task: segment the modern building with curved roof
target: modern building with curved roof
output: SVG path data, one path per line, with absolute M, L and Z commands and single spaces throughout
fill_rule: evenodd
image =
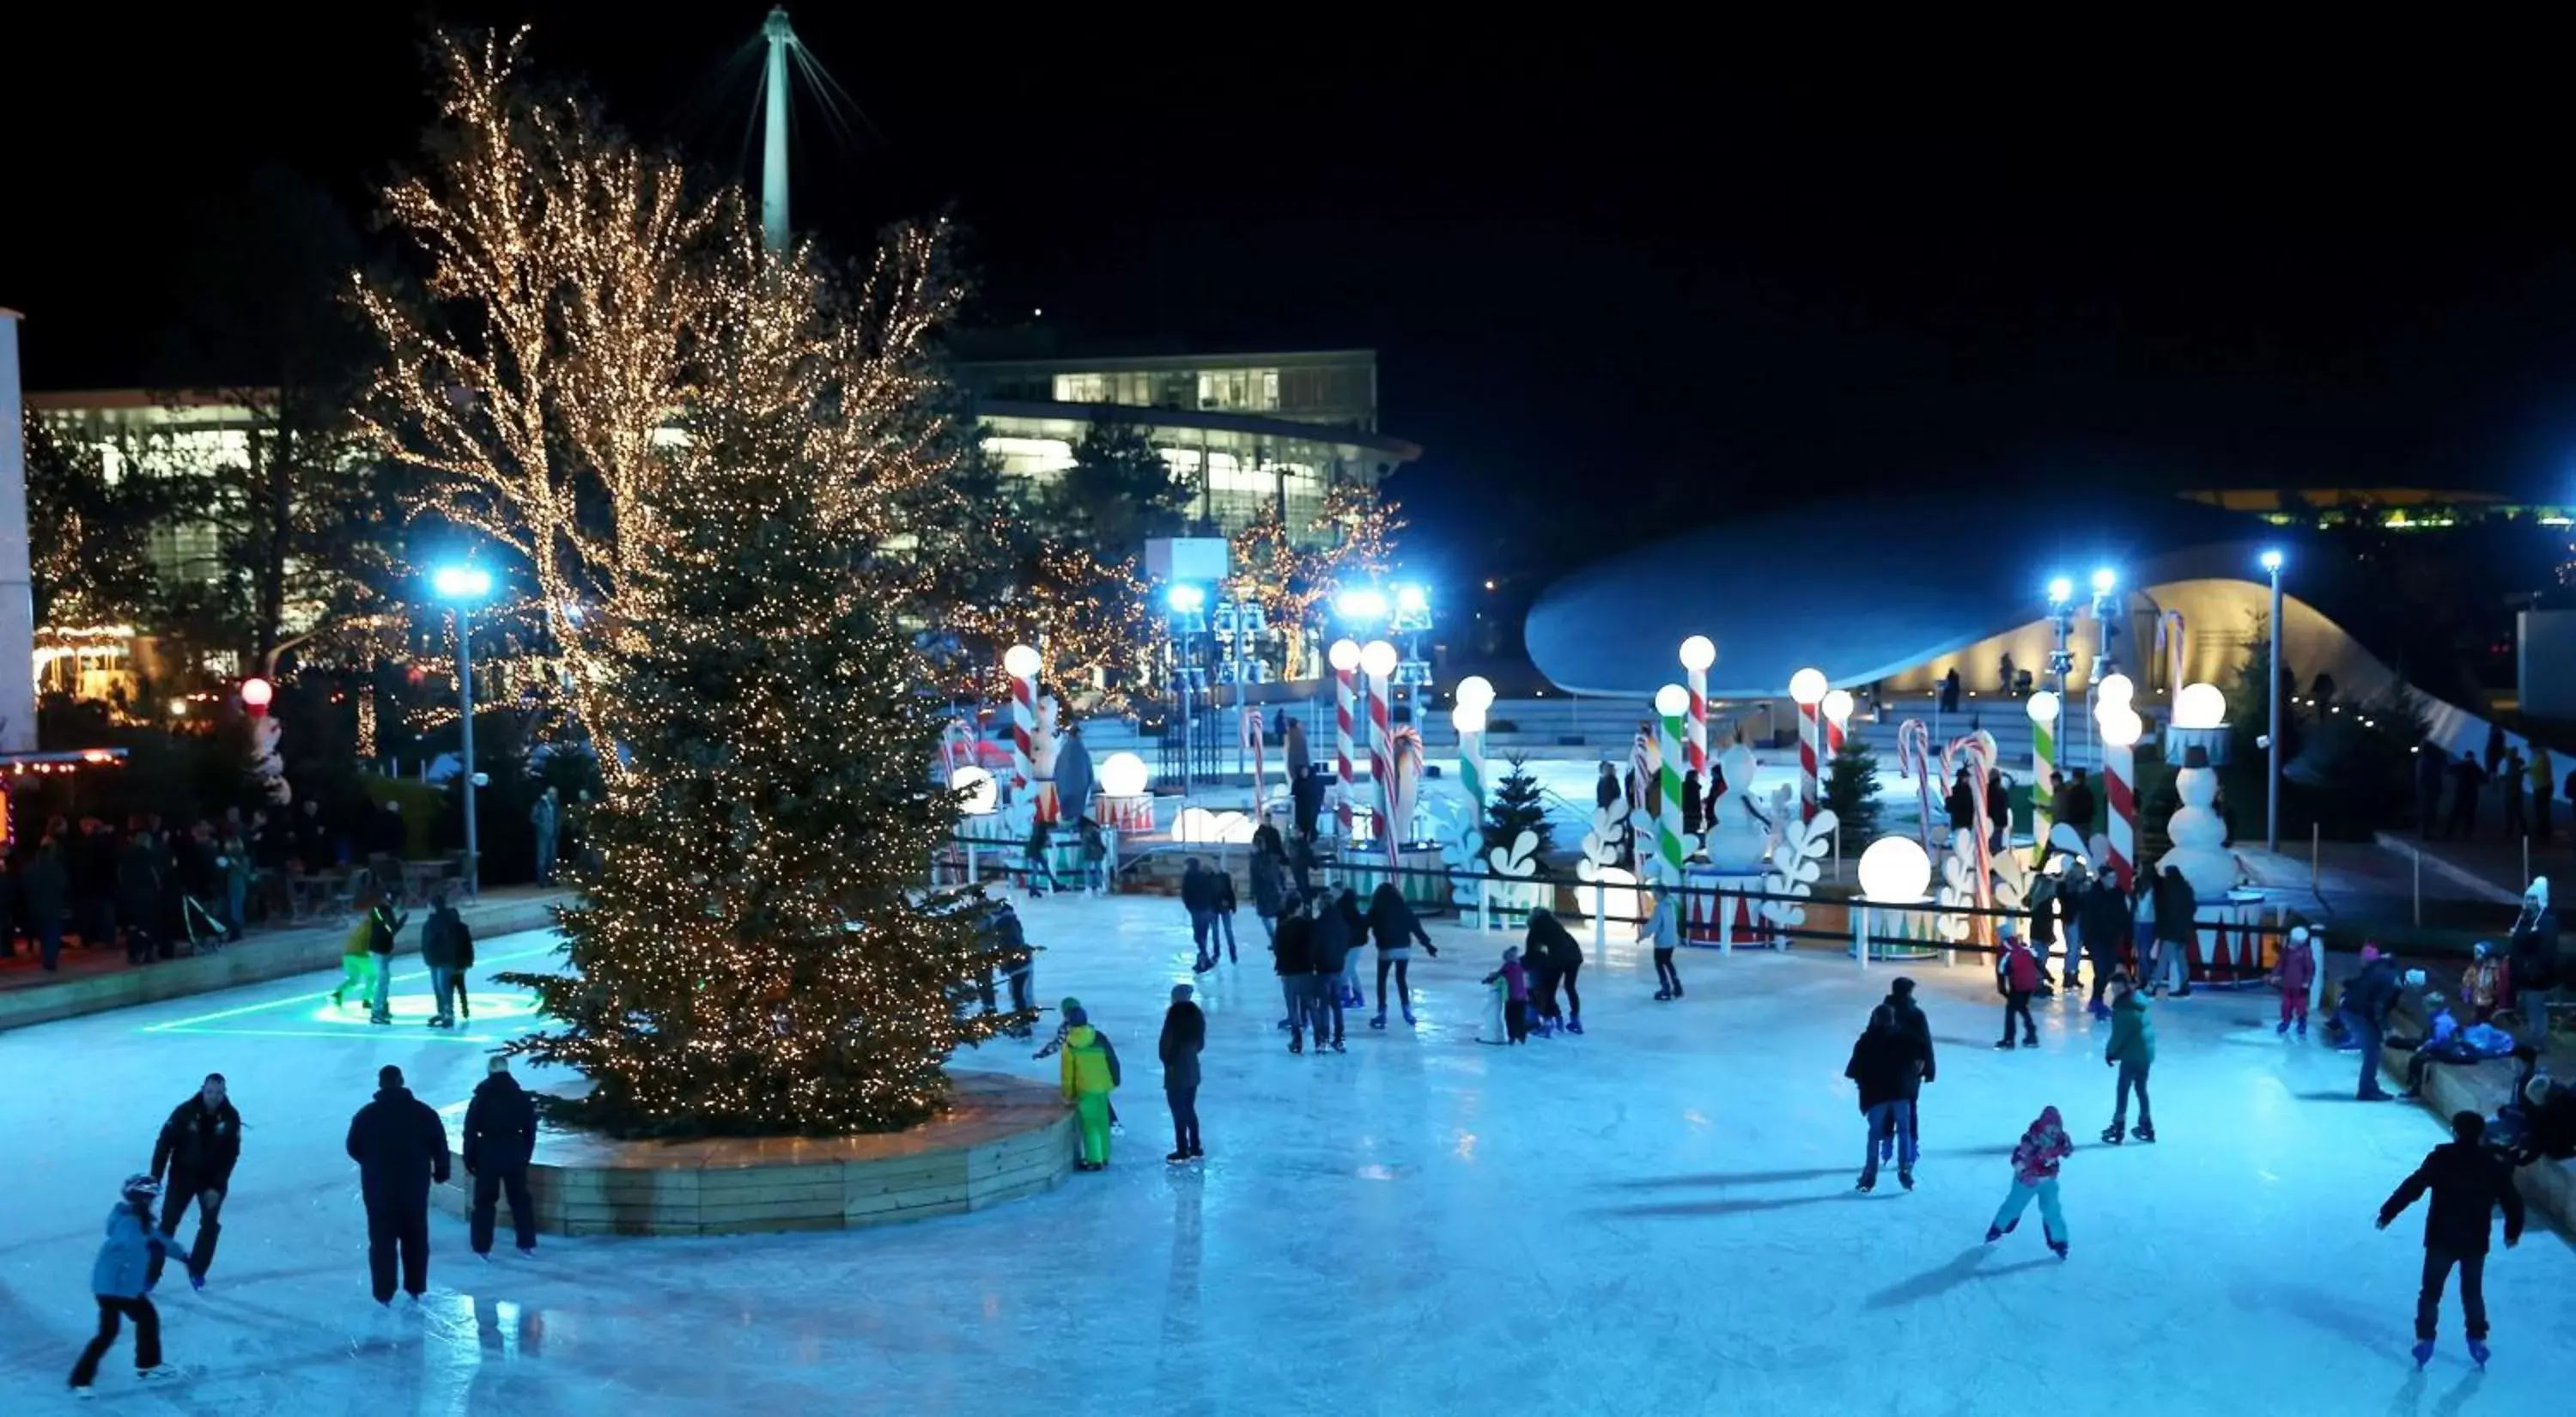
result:
M 2393 649 L 2372 643 L 2371 626 L 2389 619 L 2353 566 L 2341 565 L 2314 533 L 2204 502 L 2069 490 L 2065 495 L 1963 492 L 1938 496 L 1858 497 L 1730 519 L 1616 554 L 1550 587 L 1529 613 L 1525 640 L 1536 667 L 1564 689 L 1638 696 L 1679 678 L 1678 644 L 1690 634 L 1708 634 L 1719 648 L 1708 691 L 1719 699 L 1781 698 L 1794 672 L 1814 665 L 1837 687 L 1924 691 L 1955 667 L 1967 687 L 1990 692 L 2002 686 L 2004 660 L 2042 681 L 2056 639 L 2045 588 L 2056 575 L 2072 580 L 2078 609 L 2069 687 L 2080 692 L 2105 641 L 2117 666 L 2149 693 L 2167 689 L 2170 668 L 2155 644 L 2168 612 L 2182 616 L 2182 682 L 2223 681 L 2235 672 L 2269 612 L 2262 552 L 2278 549 L 2285 558 L 2284 660 L 2303 686 L 2327 673 L 2343 697 L 2364 697 L 2399 686 Z M 2116 610 L 2108 624 L 2091 616 L 2091 575 L 2104 567 L 2117 576 Z

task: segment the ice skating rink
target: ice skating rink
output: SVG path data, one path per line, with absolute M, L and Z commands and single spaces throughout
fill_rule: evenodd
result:
M 1784 957 L 1686 952 L 1687 1000 L 1661 1005 L 1629 948 L 1595 951 L 1580 980 L 1589 1035 L 1503 1050 L 1471 1041 L 1501 937 L 1434 925 L 1444 956 L 1415 964 L 1419 1028 L 1352 1026 L 1347 1055 L 1290 1057 L 1257 920 L 1243 914 L 1242 961 L 1205 978 L 1204 1165 L 1173 1169 L 1153 1047 L 1170 983 L 1191 977 L 1178 903 L 1143 897 L 1025 906 L 1042 1001 L 1078 995 L 1123 1054 L 1122 1136 L 1108 1171 L 985 1214 L 872 1231 L 716 1240 L 546 1239 L 536 1260 L 475 1261 L 460 1220 L 433 1215 L 432 1291 L 422 1313 L 385 1316 L 368 1299 L 356 1178 L 341 1139 L 379 1064 L 398 1063 L 433 1106 L 459 1106 L 523 1004 L 480 991 L 471 1034 L 429 1031 L 422 982 L 402 977 L 405 1021 L 387 1031 L 328 1009 L 322 975 L 0 1034 L 0 1413 L 68 1409 L 63 1381 L 94 1320 L 89 1264 L 120 1178 L 148 1164 L 157 1125 L 209 1070 L 227 1073 L 247 1134 L 211 1288 L 192 1295 L 176 1271 L 158 1295 L 177 1381 L 137 1392 L 128 1337 L 102 1370 L 101 1410 L 238 1414 L 1139 1413 L 2079 1414 L 2542 1413 L 2566 1408 L 2565 1355 L 2576 1350 L 2576 1261 L 2545 1228 L 2490 1261 L 2494 1370 L 2467 1366 L 2455 1298 L 2429 1373 L 2407 1359 L 2423 1210 L 2378 1234 L 2374 1209 L 2443 1130 L 2417 1107 L 2353 1103 L 2354 1056 L 2275 1039 L 2265 998 L 2207 991 L 2158 1007 L 2157 1145 L 2095 1146 L 2112 1098 L 2102 1031 L 2068 1003 L 2041 1001 L 2038 1052 L 1992 1053 L 2001 1007 L 1976 966 L 1913 968 L 1941 1051 L 1939 1080 L 1925 1090 L 1920 1190 L 1853 1194 L 1862 1130 L 1842 1064 L 1893 970 L 1818 951 Z M 2072 1260 L 2045 1251 L 2033 1216 L 1994 1248 L 1979 1243 L 2022 1127 L 2053 1102 L 2079 1144 L 2063 1171 Z M 480 942 L 478 974 L 543 959 L 543 935 Z M 1052 1078 L 1020 1043 L 960 1063 Z

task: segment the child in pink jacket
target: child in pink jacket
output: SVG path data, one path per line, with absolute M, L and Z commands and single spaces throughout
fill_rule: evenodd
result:
M 2015 1182 L 1985 1235 L 1987 1244 L 2014 1230 L 2034 1196 L 2042 1212 L 2044 1237 L 2050 1249 L 2064 1260 L 2068 1254 L 2068 1232 L 2060 1204 L 2058 1177 L 2060 1162 L 2072 1152 L 2072 1143 L 2064 1131 L 2058 1108 L 2046 1106 L 2011 1154 Z
M 2315 974 L 2316 965 L 2309 928 L 2301 926 L 2292 929 L 2285 939 L 2272 978 L 2280 993 L 2279 1019 L 2275 1034 L 2287 1034 L 2295 1020 L 2298 1036 L 2303 1038 L 2307 1032 L 2310 988 Z

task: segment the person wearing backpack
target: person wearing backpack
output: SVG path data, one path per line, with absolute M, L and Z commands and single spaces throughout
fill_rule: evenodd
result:
M 1092 1025 L 1079 1001 L 1069 999 L 1063 1011 L 1066 1030 L 1060 1055 L 1060 1084 L 1065 1100 L 1075 1106 L 1079 1120 L 1081 1156 L 1076 1168 L 1082 1171 L 1098 1171 L 1106 1168 L 1110 1153 L 1111 1125 L 1109 1097 L 1121 1080 L 1116 1050 L 1104 1033 Z

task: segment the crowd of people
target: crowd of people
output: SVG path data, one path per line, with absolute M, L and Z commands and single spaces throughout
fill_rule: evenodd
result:
M 244 1123 L 219 1072 L 170 1113 L 155 1138 L 150 1166 L 127 1177 L 107 1220 L 90 1281 L 98 1312 L 97 1329 L 78 1357 L 68 1382 L 75 1396 L 90 1397 L 101 1363 L 129 1321 L 135 1329 L 135 1370 L 146 1382 L 166 1378 L 159 1312 L 151 1299 L 174 1255 L 182 1259 L 192 1290 L 206 1289 L 222 1231 L 221 1217 L 241 1158 Z M 416 1308 L 427 1288 L 430 1187 L 449 1180 L 452 1158 L 440 1114 L 410 1091 L 398 1066 L 379 1068 L 377 1092 L 351 1119 L 344 1150 L 358 1169 L 365 1216 L 371 1293 L 378 1305 L 389 1309 L 398 1286 Z M 494 1056 L 470 1099 L 462 1128 L 462 1164 L 474 1183 L 468 1231 L 472 1250 L 487 1261 L 494 1239 L 497 1203 L 506 1195 L 520 1254 L 535 1254 L 536 1218 L 526 1183 L 539 1126 L 534 1102 L 510 1073 L 506 1057 Z M 193 1204 L 197 1215 L 194 1236 L 183 1250 L 176 1237 Z

